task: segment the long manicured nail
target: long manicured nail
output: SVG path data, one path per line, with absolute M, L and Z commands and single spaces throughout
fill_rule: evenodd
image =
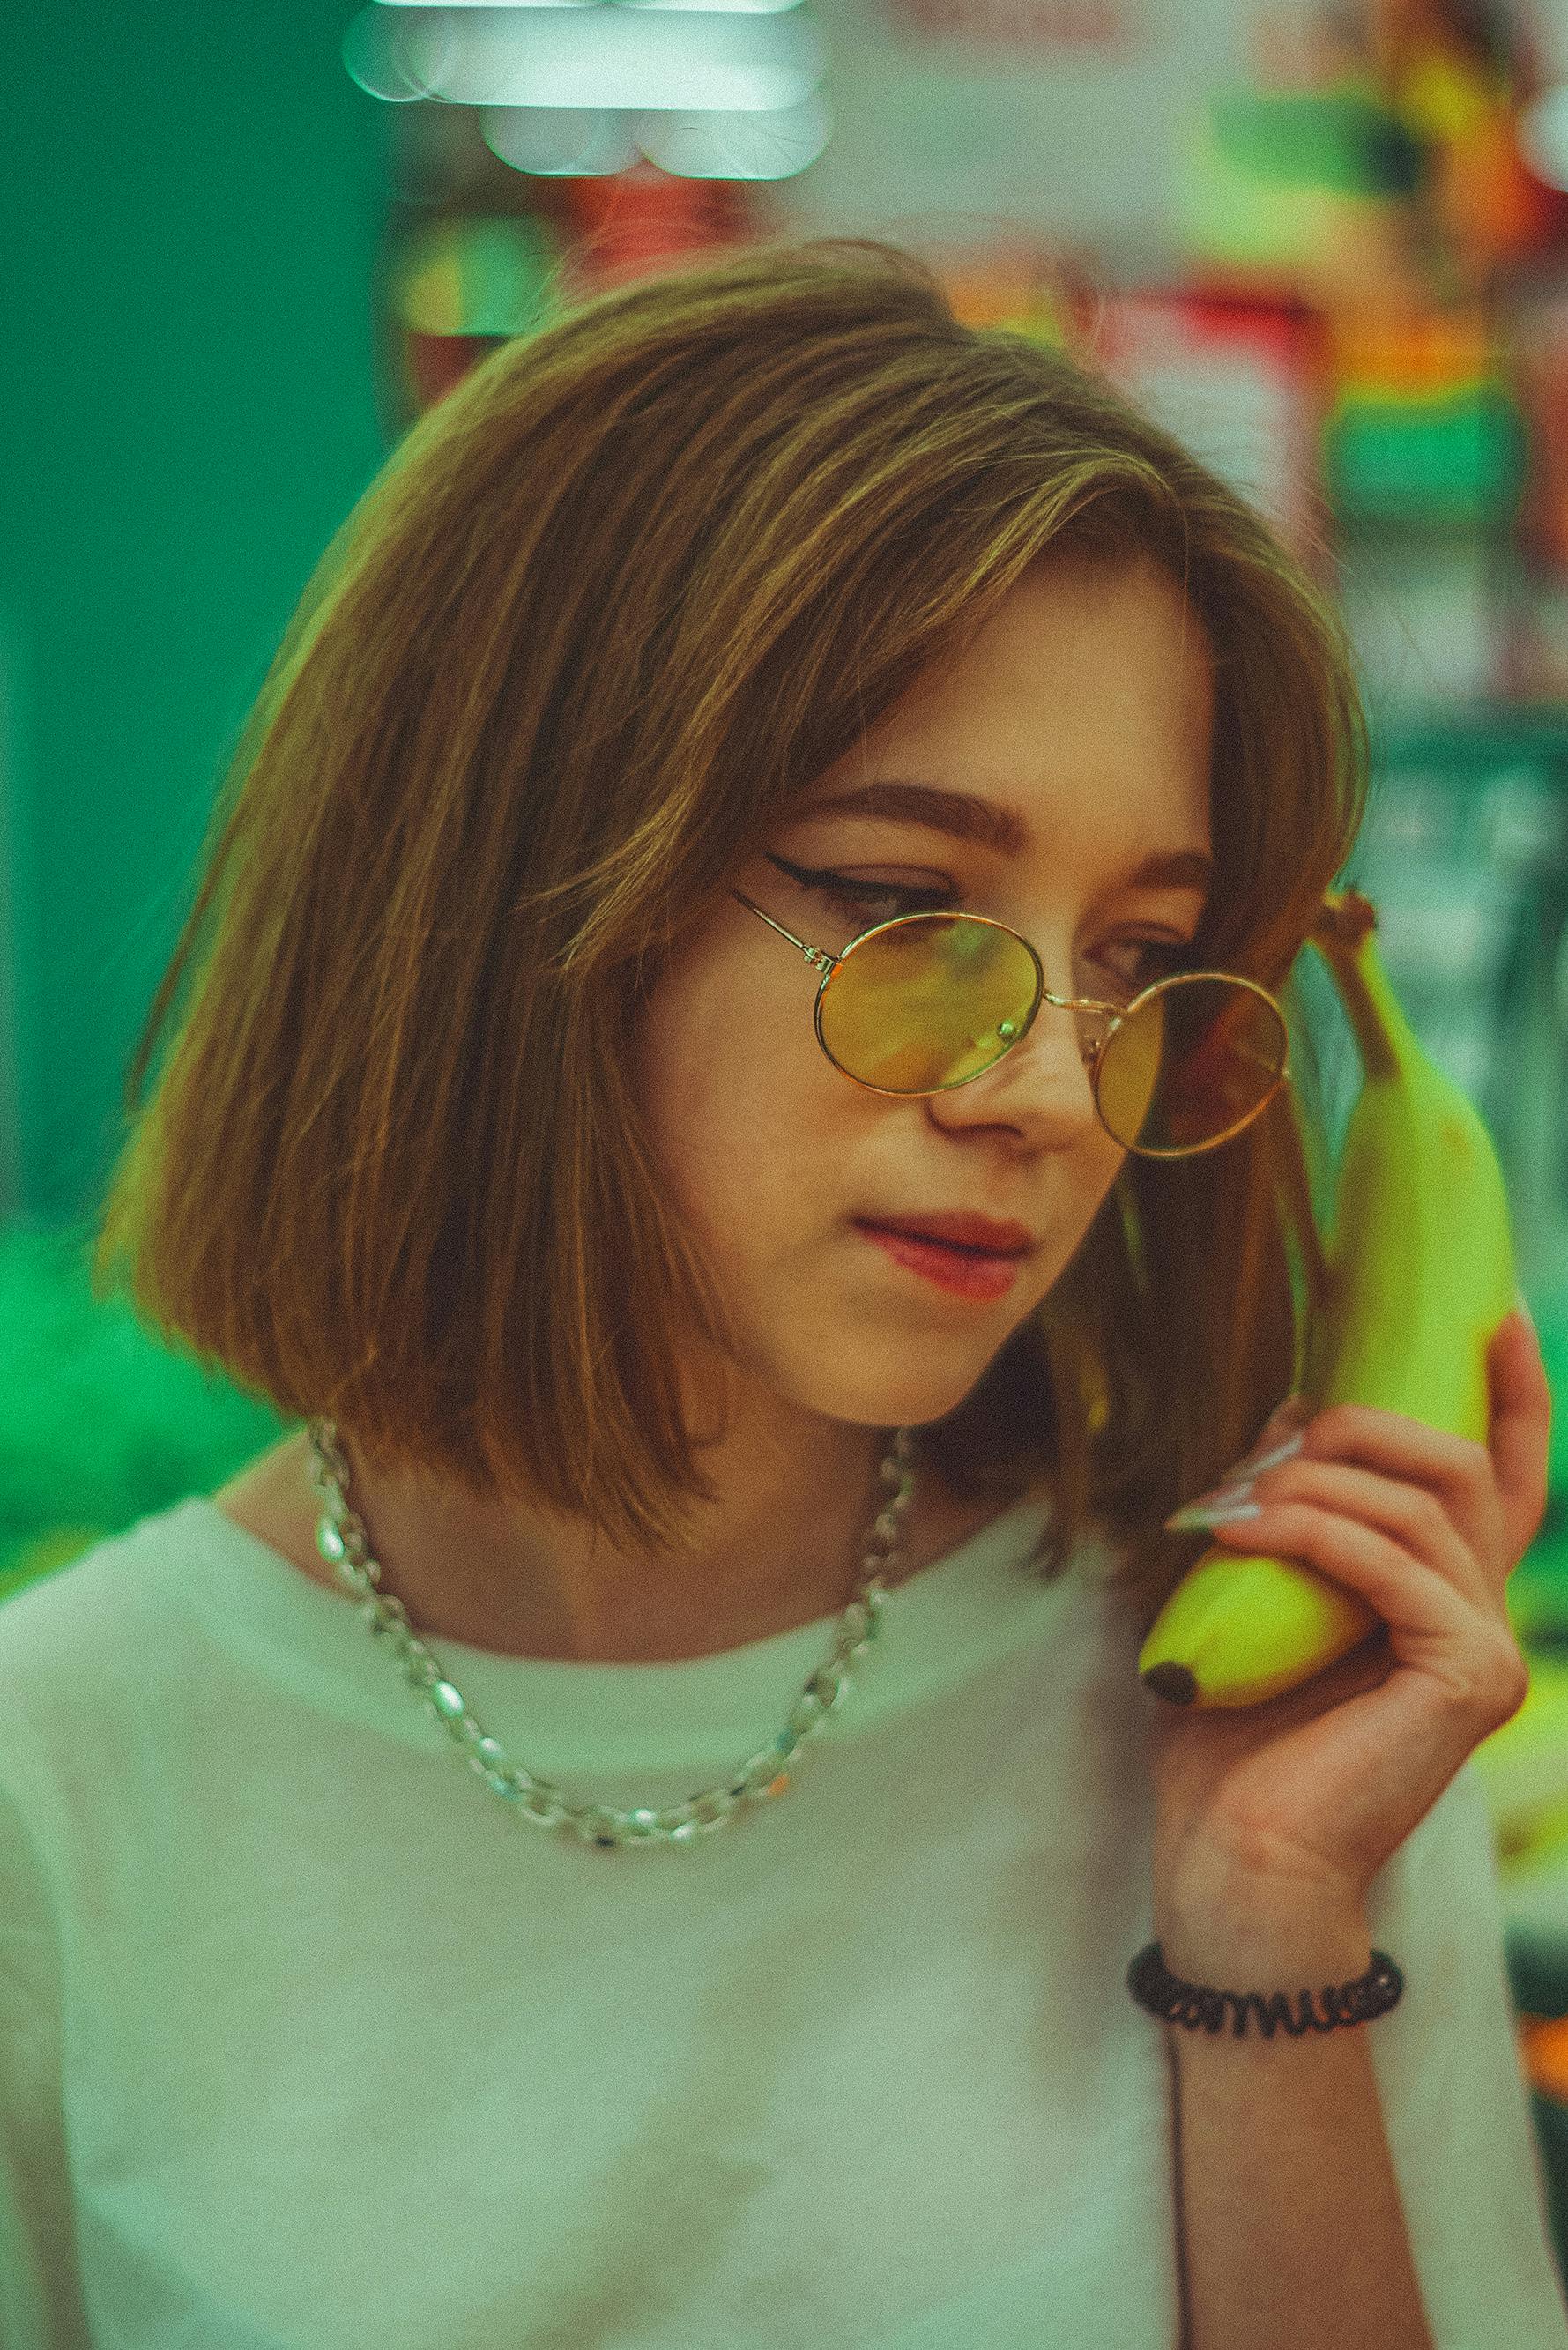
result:
M 1210 1502 L 1199 1501 L 1184 1506 L 1164 1522 L 1165 1530 L 1179 1533 L 1210 1528 L 1224 1523 L 1246 1520 L 1261 1514 L 1261 1504 L 1240 1501 L 1227 1502 Z M 1242 1486 L 1234 1489 L 1239 1494 L 1249 1488 Z
M 1299 1430 L 1288 1439 L 1257 1458 L 1248 1456 L 1238 1466 L 1238 1471 L 1245 1469 L 1247 1483 L 1266 1469 L 1281 1464 L 1302 1450 L 1305 1430 Z M 1227 1480 L 1218 1491 L 1225 1491 L 1231 1481 Z
M 1187 1507 L 1206 1508 L 1212 1504 L 1223 1505 L 1246 1497 L 1258 1475 L 1294 1456 L 1303 1447 L 1304 1431 L 1298 1431 L 1268 1451 L 1257 1455 L 1244 1455 L 1223 1475 L 1215 1488 L 1194 1499 Z
M 1213 1525 L 1228 1519 L 1250 1517 L 1260 1513 L 1261 1506 L 1247 1500 L 1256 1478 L 1269 1469 L 1282 1463 L 1302 1451 L 1305 1430 L 1299 1430 L 1280 1443 L 1258 1456 L 1244 1456 L 1214 1489 L 1189 1503 L 1164 1522 L 1166 1531 L 1183 1532 Z

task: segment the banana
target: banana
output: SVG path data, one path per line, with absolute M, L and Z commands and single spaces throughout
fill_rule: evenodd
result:
M 1356 1038 L 1364 1080 L 1345 1133 L 1330 1232 L 1323 1243 L 1327 1299 L 1303 1388 L 1317 1408 L 1355 1401 L 1411 1417 L 1446 1432 L 1485 1442 L 1490 1429 L 1487 1348 L 1516 1301 L 1516 1272 L 1505 1183 L 1487 1127 L 1465 1095 L 1428 1056 L 1405 1018 L 1375 948 L 1376 908 L 1355 890 L 1326 893 L 1314 941 L 1327 964 Z M 1154 1620 L 1137 1660 L 1141 1679 L 1162 1699 L 1202 1708 L 1257 1705 L 1307 1680 L 1365 1639 L 1380 1620 L 1366 1603 L 1304 1564 L 1211 1548 L 1193 1565 Z

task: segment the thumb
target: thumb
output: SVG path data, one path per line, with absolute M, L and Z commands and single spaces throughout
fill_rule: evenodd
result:
M 1552 1402 L 1551 1387 L 1532 1318 L 1521 1298 L 1518 1308 L 1508 1315 L 1493 1336 L 1488 1353 L 1490 1418 L 1488 1443 L 1516 1558 L 1522 1556 L 1543 1520 L 1547 1502 Z

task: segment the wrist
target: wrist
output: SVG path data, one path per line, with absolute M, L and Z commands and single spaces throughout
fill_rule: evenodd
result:
M 1307 1901 L 1264 1887 L 1232 1885 L 1221 1894 L 1200 1899 L 1155 1900 L 1155 1932 L 1165 1965 L 1173 1974 L 1193 1984 L 1221 1990 L 1273 1991 L 1345 1984 L 1364 1973 L 1371 1960 L 1371 1932 L 1360 1908 Z

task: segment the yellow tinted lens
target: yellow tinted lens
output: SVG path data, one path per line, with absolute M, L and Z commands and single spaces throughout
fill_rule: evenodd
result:
M 864 1083 L 892 1094 L 927 1094 L 964 1082 L 992 1065 L 1028 1029 L 1038 1003 L 1036 964 L 1024 942 L 1006 928 L 963 915 L 937 913 L 898 919 L 851 946 L 823 989 L 816 1012 L 821 1040 L 837 1066 Z M 1101 1116 L 1117 1141 L 1146 1153 L 1175 1155 L 1212 1144 L 1240 1128 L 1272 1096 L 1286 1063 L 1288 1040 L 1284 1022 L 1271 1000 L 1253 988 L 1224 977 L 1194 976 L 1168 981 L 1108 1035 L 1098 1059 L 1096 1095 Z
M 1194 975 L 1169 981 L 1108 1037 L 1099 1061 L 1097 1097 L 1102 1118 L 1116 1139 L 1127 1148 L 1153 1153 L 1178 1153 L 1214 1142 L 1241 1128 L 1275 1092 L 1287 1058 L 1288 1036 L 1282 1018 L 1268 997 L 1231 979 Z
M 938 913 L 903 918 L 870 934 L 847 951 L 822 991 L 817 1008 L 819 1034 L 831 1057 L 845 1072 L 882 1091 L 914 1094 L 943 1089 L 989 1067 L 1027 1027 L 1037 1001 L 1036 964 L 1023 942 L 1008 930 L 971 917 Z

